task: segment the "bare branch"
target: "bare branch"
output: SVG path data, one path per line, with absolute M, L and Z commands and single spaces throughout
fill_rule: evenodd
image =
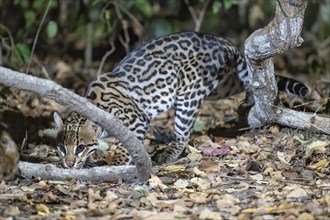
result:
M 20 175 L 24 177 L 31 178 L 40 178 L 44 180 L 59 180 L 64 181 L 69 179 L 73 179 L 83 181 L 95 183 L 107 182 L 121 179 L 128 182 L 133 182 L 137 177 L 138 179 L 136 166 L 103 166 L 86 169 L 78 169 L 80 170 L 72 169 L 66 169 L 58 168 L 52 164 L 39 164 L 20 161 L 18 165 L 20 170 Z
M 143 26 L 135 16 L 129 11 L 124 7 L 122 5 L 118 4 L 118 6 L 122 12 L 126 14 L 136 25 L 138 29 L 138 34 L 139 36 L 145 32 L 145 30 Z
M 46 9 L 44 13 L 41 21 L 37 30 L 37 32 L 34 39 L 33 44 L 31 51 L 31 53 L 28 65 L 26 71 L 26 73 L 28 73 L 31 65 L 32 61 L 33 54 L 36 46 L 36 44 L 38 40 L 41 29 L 44 23 L 49 10 L 52 2 L 52 0 L 48 0 L 48 3 Z
M 207 8 L 210 2 L 210 0 L 207 0 L 203 2 L 203 5 L 201 11 L 200 10 L 198 17 L 197 15 L 192 7 L 189 2 L 189 0 L 185 0 L 185 4 L 186 4 L 191 15 L 194 21 L 195 25 L 194 31 L 199 32 L 201 28 L 202 22 L 203 22 L 206 11 Z
M 100 75 L 102 72 L 103 67 L 106 60 L 111 54 L 115 52 L 116 48 L 113 40 L 112 38 L 110 42 L 111 48 L 111 49 L 107 51 L 105 55 L 103 56 L 97 72 L 97 75 Z
M 86 98 L 81 97 L 74 93 L 64 88 L 52 81 L 43 79 L 25 74 L 2 67 L 0 67 L 0 83 L 10 87 L 14 87 L 23 90 L 34 92 L 43 97 L 49 98 L 85 116 L 92 121 L 96 122 L 102 127 L 106 129 L 108 133 L 118 139 L 127 149 L 137 167 L 138 177 L 139 181 L 144 181 L 148 179 L 151 173 L 151 160 L 143 145 L 132 132 L 110 114 L 98 108 L 94 105 L 88 102 Z
M 124 32 L 124 36 L 125 38 L 124 40 L 120 34 L 119 36 L 119 40 L 121 43 L 125 48 L 126 53 L 129 53 L 130 48 L 129 47 L 130 38 L 128 32 L 128 24 L 126 20 L 123 17 L 119 8 L 118 3 L 116 0 L 114 3 L 116 13 L 119 19 L 122 24 Z

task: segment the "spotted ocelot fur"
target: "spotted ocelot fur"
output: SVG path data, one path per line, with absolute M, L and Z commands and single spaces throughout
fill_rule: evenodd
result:
M 198 110 L 205 99 L 216 100 L 225 98 L 246 90 L 250 91 L 251 79 L 245 60 L 237 48 L 230 42 L 220 37 L 192 32 L 186 32 L 162 37 L 149 42 L 129 53 L 118 65 L 113 71 L 99 76 L 89 84 L 86 96 L 90 101 L 100 108 L 111 113 L 133 132 L 142 142 L 151 119 L 173 107 L 175 111 L 174 128 L 175 142 L 160 152 L 156 153 L 153 159 L 159 163 L 168 163 L 176 161 L 187 145 Z M 87 157 L 93 153 L 98 146 L 98 133 L 91 122 L 81 115 L 74 113 L 63 123 L 57 112 L 54 116 L 57 129 L 61 132 L 58 136 L 58 151 L 63 160 L 63 166 L 81 168 Z M 301 83 L 284 77 L 281 81 L 279 89 L 302 96 L 306 96 L 308 92 L 307 88 Z M 124 148 L 119 155 L 123 156 L 117 162 L 128 163 L 130 160 Z

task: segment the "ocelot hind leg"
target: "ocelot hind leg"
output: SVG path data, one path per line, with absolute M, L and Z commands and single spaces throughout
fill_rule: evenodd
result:
M 174 107 L 175 107 L 175 120 L 174 118 L 175 126 L 174 124 L 175 141 L 171 143 L 164 149 L 158 152 L 154 155 L 152 159 L 156 162 L 160 164 L 169 163 L 175 162 L 179 157 L 184 150 L 189 140 L 191 132 L 191 129 L 195 121 L 198 111 L 200 105 L 202 101 L 202 98 L 196 99 L 192 102 L 188 96 L 178 96 L 176 99 Z

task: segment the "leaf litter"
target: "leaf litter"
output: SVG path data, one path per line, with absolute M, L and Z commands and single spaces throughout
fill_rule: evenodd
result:
M 225 118 L 233 118 L 237 104 L 237 100 L 225 100 L 214 103 L 205 103 L 199 114 L 190 143 L 183 155 L 176 163 L 159 166 L 154 164 L 154 172 L 147 183 L 139 184 L 130 184 L 120 181 L 98 184 L 94 184 L 74 180 L 62 181 L 48 181 L 37 178 L 33 179 L 24 179 L 24 177 L 12 182 L 0 182 L 0 219 L 9 219 L 13 217 L 39 219 L 43 218 L 62 219 L 72 219 L 97 218 L 117 220 L 128 219 L 239 219 L 329 219 L 330 205 L 330 153 L 330 136 L 285 128 L 274 125 L 259 130 L 242 133 L 232 137 L 214 135 L 211 131 L 217 125 L 231 129 L 230 123 Z M 59 160 L 52 146 L 52 140 L 45 137 L 42 131 L 51 126 L 51 113 L 62 108 L 53 102 L 28 93 L 1 87 L 1 118 L 16 118 L 6 116 L 13 113 L 25 116 L 41 117 L 43 122 L 37 120 L 27 121 L 28 127 L 14 133 L 13 138 L 28 136 L 28 144 L 21 147 L 21 159 L 42 162 L 55 162 Z M 147 134 L 145 145 L 151 154 L 159 148 L 167 146 L 154 141 L 152 132 Z M 160 116 L 153 124 L 162 125 L 170 131 L 173 127 L 173 123 L 167 119 L 173 116 L 173 111 L 168 114 Z M 58 63 L 58 81 L 67 81 L 69 69 L 62 63 Z M 1 121 L 7 125 L 16 124 L 15 120 L 9 121 Z M 81 82 L 73 84 L 76 90 L 80 89 Z

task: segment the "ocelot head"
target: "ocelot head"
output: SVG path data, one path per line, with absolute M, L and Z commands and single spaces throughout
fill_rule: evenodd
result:
M 86 160 L 89 156 L 93 154 L 98 147 L 98 143 L 99 135 L 101 130 L 100 127 L 84 117 L 74 112 L 72 112 L 69 116 L 64 122 L 59 114 L 56 112 L 54 113 L 55 129 L 58 132 L 56 140 L 57 144 L 57 149 L 58 153 L 62 160 L 63 165 L 67 168 L 74 168 L 78 169 L 82 168 Z

